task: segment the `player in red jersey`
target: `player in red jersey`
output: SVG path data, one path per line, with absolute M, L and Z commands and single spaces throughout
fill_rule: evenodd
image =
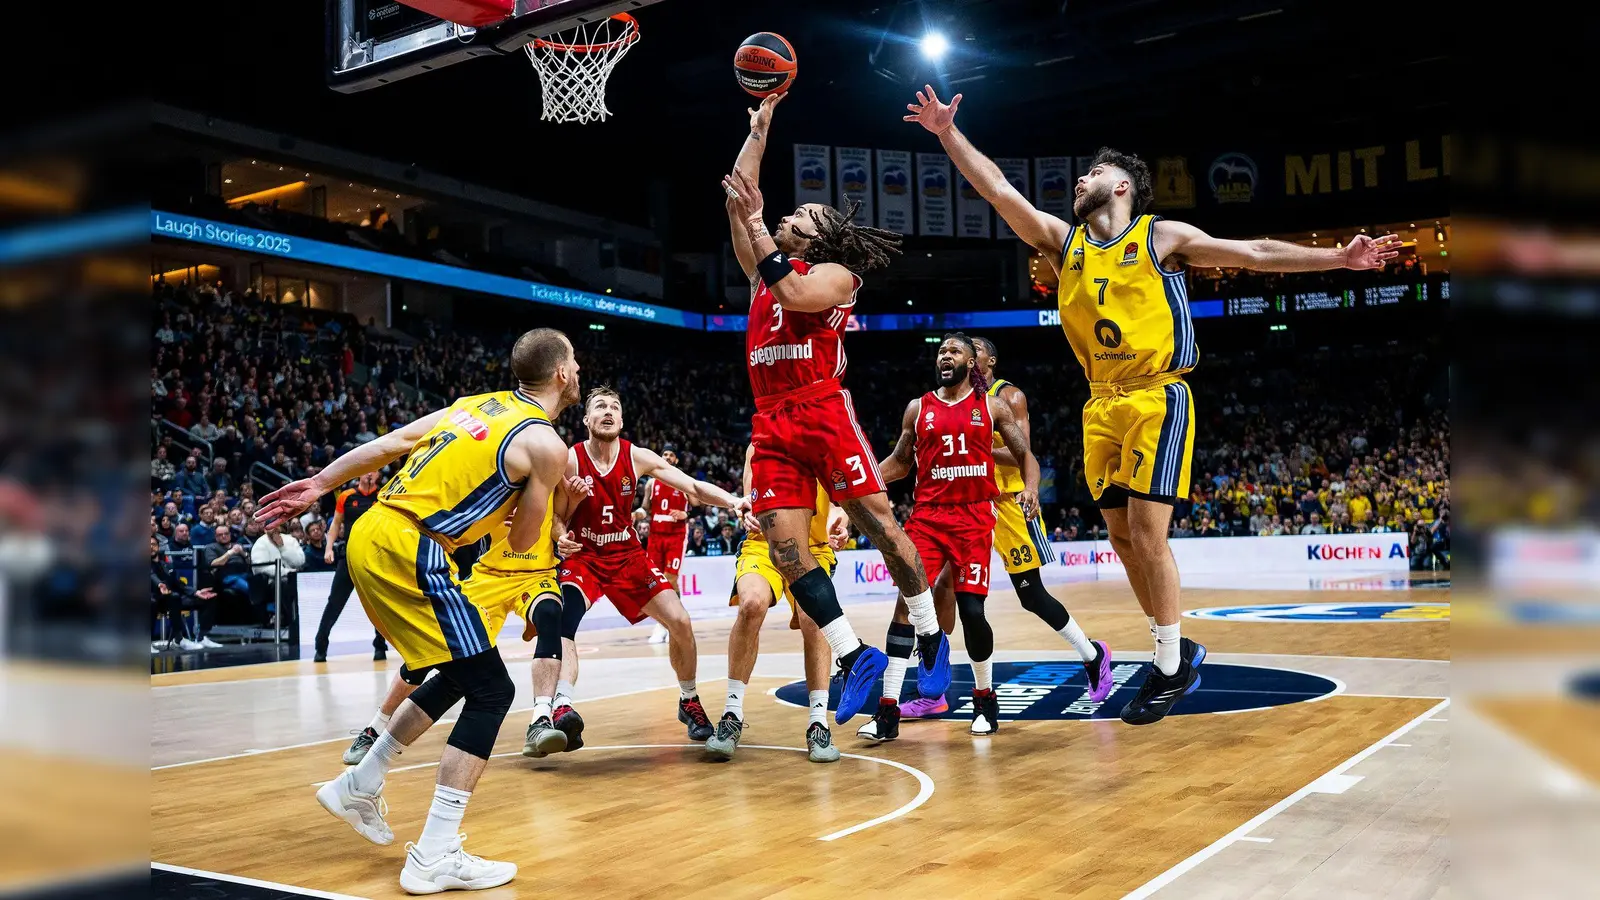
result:
M 589 438 L 569 449 L 567 475 L 581 479 L 589 491 L 568 514 L 557 546 L 564 558 L 559 573 L 563 601 L 541 600 L 528 617 L 529 629 L 559 628 L 564 650 L 559 658 L 541 658 L 536 651 L 533 667 L 535 706 L 522 754 L 538 758 L 550 751 L 581 747 L 582 719 L 573 708 L 571 697 L 577 674 L 576 632 L 585 612 L 600 598 L 606 598 L 632 624 L 649 616 L 669 628 L 669 656 L 680 685 L 678 719 L 687 725 L 690 739 L 704 741 L 715 733 L 696 692 L 697 649 L 690 619 L 675 589 L 661 570 L 651 564 L 631 524 L 640 480 L 651 476 L 685 493 L 691 502 L 727 508 L 741 516 L 750 509 L 749 500 L 732 495 L 710 483 L 694 480 L 653 451 L 620 438 L 623 422 L 621 399 L 613 389 L 601 386 L 588 392 L 584 419 Z
M 992 685 L 993 632 L 984 615 L 996 518 L 994 501 L 998 494 L 992 438 L 998 433 L 1006 449 L 1019 461 L 1024 487 L 1016 499 L 1029 520 L 1038 510 L 1039 465 L 1008 404 L 987 394 L 987 383 L 976 365 L 977 349 L 964 333 L 946 334 L 936 355 L 937 388 L 910 402 L 903 415 L 902 431 L 892 454 L 879 464 L 885 480 L 893 481 L 917 471 L 913 511 L 906 530 L 918 551 L 930 584 L 949 568 L 975 681 L 971 733 L 988 735 L 998 729 L 997 706 Z M 858 736 L 881 741 L 896 739 L 900 720 L 899 696 L 910 653 L 912 632 L 905 603 L 899 602 L 888 634 L 890 661 L 875 718 L 858 730 Z
M 648 517 L 649 529 L 646 550 L 652 564 L 663 572 L 675 591 L 679 588 L 682 560 L 687 538 L 687 522 L 690 505 L 687 495 L 657 478 L 651 478 L 645 506 L 640 507 Z M 651 643 L 665 642 L 670 635 L 659 622 L 650 637 Z M 669 465 L 678 466 L 678 457 L 673 446 L 667 445 L 660 454 Z
M 932 596 L 917 551 L 894 518 L 874 452 L 857 422 L 850 394 L 840 383 L 847 366 L 842 340 L 862 281 L 858 273 L 886 266 L 901 238 L 889 232 L 851 224 L 855 206 L 843 212 L 820 204 L 805 204 L 781 219 L 775 236 L 766 227 L 758 170 L 773 112 L 783 95 L 771 95 L 750 113 L 751 129 L 731 174 L 723 180 L 735 254 L 753 286 L 747 329 L 747 359 L 756 408 L 752 422 L 754 510 L 769 541 L 771 558 L 803 611 L 820 627 L 846 676 L 834 720 L 843 724 L 870 701 L 875 683 L 889 663 L 883 652 L 860 641 L 842 612 L 831 580 L 809 552 L 810 519 L 815 515 L 817 482 L 882 553 L 894 582 L 907 601 L 920 653 L 918 691 L 937 698 L 949 683 L 949 642 L 938 626 Z

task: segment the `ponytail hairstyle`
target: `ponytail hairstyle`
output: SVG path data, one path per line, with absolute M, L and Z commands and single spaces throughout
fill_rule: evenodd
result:
M 889 264 L 891 255 L 900 253 L 901 236 L 893 232 L 872 227 L 854 225 L 851 221 L 861 205 L 859 201 L 851 201 L 844 212 L 831 207 L 807 211 L 816 229 L 802 257 L 808 263 L 838 263 L 857 273 L 883 268 Z
M 988 379 L 976 362 L 977 349 L 974 339 L 962 332 L 951 332 L 944 335 L 942 340 L 955 340 L 967 346 L 973 357 L 973 363 L 969 368 L 969 382 L 975 391 L 981 394 L 987 392 L 989 385 Z

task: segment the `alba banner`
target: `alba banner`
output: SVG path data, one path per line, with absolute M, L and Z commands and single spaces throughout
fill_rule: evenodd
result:
M 999 158 L 994 161 L 1010 184 L 1024 197 L 1029 196 L 1029 159 Z M 1003 239 L 1014 239 L 1018 237 L 999 215 L 995 215 L 997 237 Z
M 877 227 L 904 235 L 912 235 L 913 205 L 911 182 L 911 154 L 907 151 L 876 150 L 877 216 Z
M 874 208 L 874 187 L 872 153 L 871 149 L 839 147 L 835 149 L 835 160 L 838 173 L 838 183 L 836 207 L 843 213 L 852 201 L 860 201 L 860 206 L 852 222 L 857 225 L 871 227 L 875 223 Z
M 952 185 L 951 180 L 951 164 L 947 155 L 935 153 L 917 153 L 918 214 L 918 233 L 922 235 L 943 236 L 952 236 L 954 231 L 951 210 Z
M 795 183 L 795 204 L 816 203 L 831 205 L 833 201 L 831 147 L 826 145 L 796 144 L 794 148 Z
M 955 176 L 957 189 L 956 202 L 957 236 L 964 238 L 988 238 L 992 236 L 990 223 L 991 207 L 966 177 L 958 172 Z

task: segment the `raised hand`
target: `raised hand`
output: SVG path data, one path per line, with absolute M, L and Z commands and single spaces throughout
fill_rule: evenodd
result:
M 292 482 L 261 498 L 261 504 L 253 517 L 268 529 L 301 513 L 320 497 L 324 491 L 316 485 L 314 479 L 307 478 Z
M 917 103 L 907 105 L 907 110 L 912 114 L 903 117 L 903 121 L 920 123 L 927 130 L 937 135 L 949 130 L 953 125 L 953 120 L 963 95 L 957 93 L 948 104 L 942 103 L 931 85 L 926 85 L 923 90 L 917 92 Z
M 1401 239 L 1393 233 L 1376 238 L 1361 234 L 1353 238 L 1344 250 L 1345 268 L 1360 270 L 1381 268 L 1390 260 L 1397 256 L 1402 245 Z
M 758 219 L 763 215 L 764 201 L 757 185 L 736 166 L 730 175 L 724 176 L 722 185 L 733 207 L 737 210 L 740 217 L 748 222 L 753 219 Z
M 770 127 L 772 119 L 773 111 L 778 103 L 782 101 L 787 95 L 787 91 L 780 93 L 767 95 L 755 108 L 746 109 L 750 117 L 750 127 L 753 132 L 764 135 Z

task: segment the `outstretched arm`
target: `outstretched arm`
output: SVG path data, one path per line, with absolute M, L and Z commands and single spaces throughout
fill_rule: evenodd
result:
M 902 419 L 902 431 L 891 454 L 878 465 L 883 479 L 886 483 L 898 480 L 909 474 L 915 461 L 915 429 L 921 406 L 921 398 L 909 402 Z
M 1191 266 L 1210 267 L 1235 267 L 1268 272 L 1301 272 L 1337 269 L 1377 269 L 1398 255 L 1402 240 L 1397 235 L 1391 234 L 1376 238 L 1360 234 L 1342 249 L 1307 247 L 1292 243 L 1265 239 L 1245 241 L 1214 238 L 1191 224 L 1161 219 L 1155 225 L 1155 249 L 1163 263 L 1169 259 Z
M 996 164 L 978 150 L 952 123 L 963 94 L 956 94 L 949 104 L 941 103 L 930 84 L 917 93 L 917 103 L 906 105 L 911 114 L 903 117 L 904 121 L 917 123 L 938 136 L 941 144 L 957 168 L 1017 235 L 1056 264 L 1070 230 L 1068 223 L 1055 216 L 1038 210 L 1009 182 Z
M 1013 386 L 1007 386 L 998 396 L 1010 410 L 1013 417 L 1031 448 L 1031 429 L 1026 396 L 1020 389 Z M 997 465 L 1020 468 L 1019 459 L 1013 455 L 1008 446 L 1003 446 L 994 450 L 994 454 Z
M 652 476 L 687 495 L 693 504 L 710 505 L 732 510 L 741 514 L 749 507 L 749 501 L 744 498 L 737 498 L 713 484 L 693 479 L 676 467 L 668 463 L 653 450 L 635 445 L 632 449 L 632 460 L 637 477 Z
M 1020 460 L 1020 467 L 1024 482 L 1024 490 L 1019 492 L 1016 499 L 1025 517 L 1030 520 L 1037 514 L 1040 471 L 1038 463 L 1031 451 L 1027 437 L 1017 423 L 1008 405 L 994 397 L 989 397 L 989 409 L 996 432 L 1000 434 L 1005 445 L 1013 457 Z
M 759 184 L 759 169 L 766 146 L 774 108 L 786 95 L 786 93 L 767 95 L 756 108 L 747 110 L 750 116 L 750 130 L 736 159 L 735 168 L 748 174 L 754 183 Z M 750 237 L 741 215 L 731 196 L 726 200 L 732 235 L 732 243 L 736 258 L 747 277 L 754 283 L 757 276 L 756 264 L 759 258 L 752 247 Z
M 404 455 L 443 418 L 448 408 L 438 410 L 355 448 L 336 459 L 314 477 L 295 481 L 263 497 L 255 518 L 267 527 L 300 514 L 322 495 L 351 479 L 366 473 L 377 471 L 390 462 Z

